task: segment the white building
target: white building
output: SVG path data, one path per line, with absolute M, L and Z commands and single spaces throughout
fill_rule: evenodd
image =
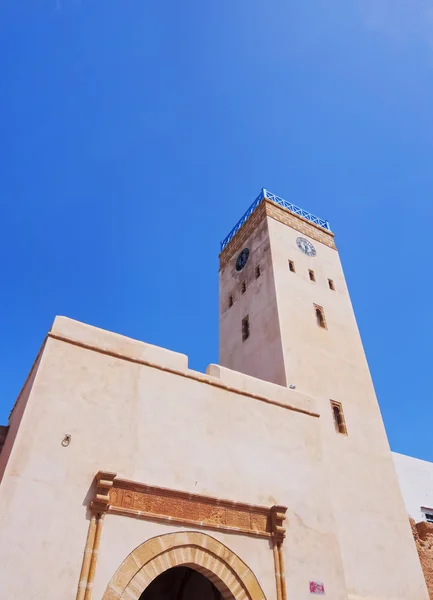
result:
M 415 522 L 426 521 L 433 523 L 433 463 L 396 453 L 392 453 L 403 497 L 408 514 Z

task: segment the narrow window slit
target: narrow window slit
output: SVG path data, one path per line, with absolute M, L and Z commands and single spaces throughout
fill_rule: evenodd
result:
M 314 305 L 316 319 L 317 325 L 321 328 L 327 329 L 327 326 L 325 318 L 324 311 L 322 307 L 317 305 Z
M 249 338 L 250 332 L 249 319 L 248 315 L 242 319 L 242 341 L 244 341 Z
M 347 430 L 343 412 L 342 404 L 338 402 L 331 400 L 331 406 L 333 414 L 334 426 L 337 433 L 343 434 L 347 435 Z

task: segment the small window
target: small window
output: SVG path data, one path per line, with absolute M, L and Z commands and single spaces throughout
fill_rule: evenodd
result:
M 311 281 L 316 282 L 315 275 L 314 271 L 313 270 L 309 270 L 309 277 Z
M 244 341 L 249 338 L 250 332 L 249 321 L 249 317 L 247 316 L 242 319 L 242 340 Z
M 329 287 L 332 291 L 335 291 L 335 287 L 334 283 L 332 279 L 328 279 L 328 283 Z
M 314 306 L 317 325 L 321 328 L 327 329 L 327 327 L 323 308 L 321 306 L 315 305 Z
M 340 402 L 331 401 L 331 407 L 333 414 L 334 426 L 337 433 L 343 434 L 347 435 L 347 430 L 344 417 L 342 406 Z
M 246 291 L 246 281 L 244 280 L 241 285 L 241 291 L 243 295 Z
M 292 260 L 288 260 L 288 262 L 289 270 L 294 273 L 295 271 L 295 266 L 293 261 Z
M 255 275 L 256 279 L 260 277 L 261 273 L 260 267 L 258 264 L 255 268 Z
M 229 295 L 228 303 L 229 307 L 232 307 L 233 305 L 233 295 Z
M 425 520 L 430 523 L 433 523 L 433 510 L 430 512 L 424 512 Z

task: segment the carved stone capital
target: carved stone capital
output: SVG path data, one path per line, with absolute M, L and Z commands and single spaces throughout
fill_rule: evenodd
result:
M 284 526 L 284 522 L 286 518 L 287 507 L 280 505 L 274 505 L 271 509 L 271 522 L 272 534 L 273 538 L 277 541 L 282 541 L 285 537 L 286 530 Z
M 98 512 L 105 512 L 109 509 L 110 503 L 110 490 L 113 486 L 114 480 L 117 474 L 112 472 L 99 471 L 95 477 L 96 483 L 96 493 L 90 505 L 91 510 Z

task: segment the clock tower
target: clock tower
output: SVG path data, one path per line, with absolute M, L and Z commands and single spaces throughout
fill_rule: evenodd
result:
M 329 223 L 264 190 L 222 243 L 220 258 L 220 364 L 231 369 L 296 390 L 314 399 L 320 416 L 324 468 L 328 478 L 330 499 L 333 509 L 349 598 L 425 598 L 424 582 L 395 470 L 385 430 L 335 242 Z

